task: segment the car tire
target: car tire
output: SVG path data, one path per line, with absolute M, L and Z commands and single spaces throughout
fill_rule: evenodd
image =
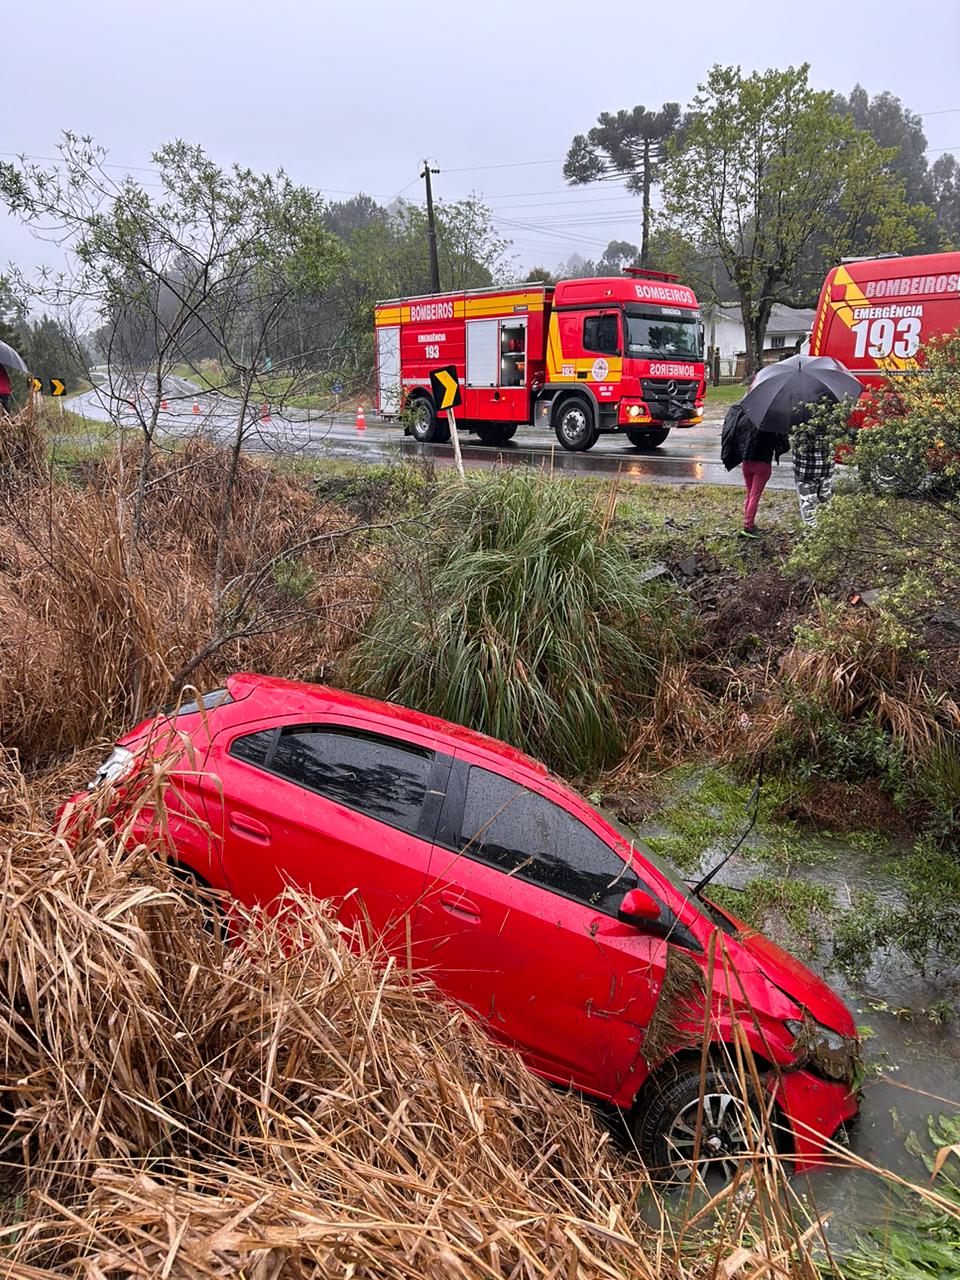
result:
M 502 446 L 512 439 L 517 430 L 517 426 L 512 424 L 489 423 L 481 425 L 476 428 L 476 434 L 482 444 L 492 446 Z
M 557 411 L 554 421 L 554 429 L 558 440 L 564 449 L 573 452 L 589 450 L 595 443 L 599 434 L 596 427 L 594 409 L 584 398 L 576 397 L 563 402 Z
M 690 1062 L 664 1078 L 649 1098 L 638 1108 L 631 1121 L 634 1140 L 648 1171 L 658 1181 L 689 1184 L 694 1167 L 692 1163 L 700 1098 L 700 1064 Z M 732 1178 L 739 1163 L 764 1148 L 769 1139 L 761 1120 L 762 1111 L 748 1088 L 750 1119 L 748 1126 L 743 1090 L 739 1081 L 732 1075 L 709 1065 L 704 1078 L 701 1136 L 697 1173 L 708 1184 L 724 1184 Z
M 432 400 L 427 397 L 421 395 L 411 402 L 410 409 L 410 432 L 414 439 L 420 443 L 428 443 L 439 441 L 441 437 L 441 429 Z
M 634 447 L 644 450 L 655 448 L 664 443 L 670 434 L 670 428 L 652 429 L 627 428 L 626 433 L 630 442 Z

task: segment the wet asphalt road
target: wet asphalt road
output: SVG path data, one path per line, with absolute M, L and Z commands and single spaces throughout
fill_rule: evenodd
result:
M 511 443 L 495 448 L 480 445 L 472 435 L 460 432 L 465 466 L 486 468 L 504 465 L 532 465 L 564 474 L 611 475 L 647 483 L 680 484 L 688 483 L 741 484 L 740 470 L 727 474 L 719 459 L 719 441 L 722 411 L 710 408 L 707 421 L 695 428 L 674 429 L 663 445 L 647 452 L 633 448 L 622 434 L 603 436 L 589 452 L 573 454 L 561 448 L 552 432 L 521 426 Z M 452 445 L 419 445 L 394 424 L 385 424 L 368 413 L 366 430 L 357 431 L 354 406 L 347 412 L 321 414 L 292 409 L 281 414 L 258 411 L 246 429 L 245 446 L 251 452 L 348 460 L 360 463 L 419 457 L 431 459 L 437 466 L 454 466 Z M 160 413 L 159 432 L 170 438 L 197 434 L 216 442 L 232 441 L 236 429 L 235 402 L 215 393 L 200 393 L 186 380 L 171 377 L 163 383 L 168 407 Z M 138 425 L 137 402 L 146 408 L 154 383 L 147 377 L 143 399 L 131 387 L 112 397 L 100 388 L 70 400 L 70 410 L 95 422 L 113 421 L 127 427 Z M 775 469 L 769 485 L 773 488 L 792 488 L 792 469 L 783 466 Z

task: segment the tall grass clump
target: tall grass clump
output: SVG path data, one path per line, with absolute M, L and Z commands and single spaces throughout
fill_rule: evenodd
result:
M 575 776 L 616 762 L 624 748 L 629 724 L 652 693 L 656 677 L 662 628 L 639 567 L 610 528 L 609 511 L 565 482 L 514 471 L 472 480 L 441 493 L 427 513 L 428 536 L 399 559 L 352 661 L 350 676 L 363 691 L 432 713 L 503 739 Z

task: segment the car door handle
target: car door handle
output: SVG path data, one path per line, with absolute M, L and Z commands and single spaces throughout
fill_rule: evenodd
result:
M 440 901 L 445 910 L 457 916 L 475 921 L 479 921 L 481 917 L 480 911 L 476 904 L 462 893 L 457 891 L 443 891 L 440 895 Z
M 235 812 L 230 814 L 229 823 L 231 830 L 238 834 L 264 842 L 268 842 L 270 838 L 270 830 L 266 825 L 243 813 Z

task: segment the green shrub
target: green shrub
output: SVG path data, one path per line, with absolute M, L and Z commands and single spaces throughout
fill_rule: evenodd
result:
M 494 476 L 475 477 L 440 492 L 426 513 L 426 532 L 396 565 L 364 637 L 354 653 L 348 672 L 358 688 L 500 737 L 571 775 L 578 775 L 614 764 L 624 751 L 629 723 L 653 688 L 662 630 L 654 602 L 664 603 L 664 591 L 642 581 L 642 569 L 611 531 L 599 505 L 564 481 L 513 471 Z

